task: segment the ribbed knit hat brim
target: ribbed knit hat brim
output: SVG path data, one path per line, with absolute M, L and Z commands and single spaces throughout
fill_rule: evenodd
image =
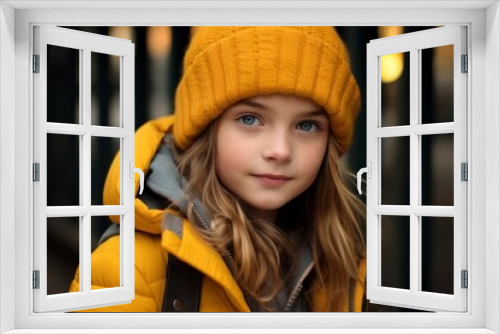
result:
M 324 108 L 330 118 L 331 128 L 339 143 L 341 156 L 351 143 L 354 123 L 360 104 L 360 92 L 355 79 L 351 72 L 347 51 L 333 27 L 200 27 L 195 35 L 186 53 L 182 77 L 176 92 L 175 109 L 174 139 L 180 148 L 187 149 L 206 127 L 226 109 L 238 101 L 258 95 L 278 93 L 292 94 L 310 99 Z

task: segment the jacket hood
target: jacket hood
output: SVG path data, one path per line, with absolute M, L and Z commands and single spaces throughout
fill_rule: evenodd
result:
M 207 225 L 206 228 L 210 228 L 210 220 L 206 214 L 198 198 L 191 200 L 186 196 L 184 191 L 186 183 L 185 179 L 179 175 L 170 146 L 170 141 L 174 142 L 172 136 L 165 134 L 173 124 L 174 116 L 168 116 L 148 122 L 137 130 L 135 137 L 135 166 L 141 169 L 145 175 L 145 186 L 142 194 L 138 195 L 139 181 L 139 176 L 135 174 L 135 229 L 154 234 L 161 234 L 163 229 L 162 223 L 164 212 L 170 203 L 174 203 L 179 212 L 186 216 L 188 206 L 191 201 Z M 103 200 L 104 205 L 120 205 L 120 161 L 118 153 L 113 162 L 108 173 L 104 187 Z M 119 216 L 109 216 L 114 223 L 119 223 Z

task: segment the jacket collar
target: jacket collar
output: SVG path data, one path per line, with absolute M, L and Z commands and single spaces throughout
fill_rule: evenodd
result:
M 195 231 L 193 226 L 185 219 L 172 215 L 166 215 L 163 221 L 162 246 L 167 252 L 206 275 L 219 284 L 227 293 L 229 300 L 242 312 L 247 312 L 251 311 L 242 292 L 225 262 L 219 253 L 215 250 L 201 242 Z

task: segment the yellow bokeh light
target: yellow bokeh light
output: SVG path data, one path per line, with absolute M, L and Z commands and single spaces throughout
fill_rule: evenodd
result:
M 401 75 L 403 71 L 404 62 L 402 52 L 397 54 L 393 54 L 381 56 L 381 79 L 383 83 L 388 83 L 396 81 Z
M 399 53 L 397 54 L 393 54 L 381 56 L 381 81 L 384 83 L 389 83 L 398 80 L 403 71 L 404 63 L 403 53 Z M 402 34 L 404 31 L 402 26 L 379 26 L 378 29 L 378 34 L 380 38 L 395 36 Z
M 172 44 L 172 34 L 171 27 L 161 26 L 152 26 L 148 27 L 147 34 L 147 46 L 148 50 L 152 57 L 159 58 L 165 57 L 171 50 Z

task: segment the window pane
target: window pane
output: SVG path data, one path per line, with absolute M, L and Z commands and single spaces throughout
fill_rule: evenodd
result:
M 92 93 L 91 102 L 91 124 L 94 125 L 120 127 L 120 84 L 121 80 L 120 75 L 120 57 L 112 55 L 104 54 L 95 52 L 91 52 L 91 89 Z
M 80 174 L 79 166 L 80 152 L 80 141 L 79 136 L 71 135 L 51 134 L 47 134 L 47 206 L 66 206 L 71 205 L 76 206 L 80 205 Z
M 381 169 L 382 205 L 409 205 L 409 184 L 410 179 L 409 170 L 409 162 L 410 144 L 409 137 L 398 137 L 382 138 L 381 141 L 382 164 Z
M 380 57 L 381 103 L 381 127 L 409 125 L 410 105 L 409 97 L 410 87 L 409 65 L 410 55 L 408 52 L 386 55 Z
M 454 248 L 454 225 L 452 217 L 421 217 L 422 227 L 421 231 L 422 235 L 422 291 L 450 294 L 454 294 L 453 284 L 454 262 L 453 252 Z
M 454 122 L 454 113 L 453 104 L 454 100 L 453 89 L 454 66 L 453 55 L 454 52 L 453 45 L 447 45 L 434 48 L 424 49 L 421 50 L 421 84 L 422 98 L 421 102 L 422 108 L 422 124 L 445 122 Z
M 453 152 L 454 146 L 454 134 L 440 134 L 438 135 L 425 135 L 421 137 L 422 171 L 421 190 L 422 188 L 422 205 L 429 205 L 450 206 L 454 206 L 454 172 L 453 168 L 454 156 Z
M 80 72 L 79 58 L 80 50 L 50 45 L 47 45 L 47 121 L 50 122 L 80 124 L 79 109 L 79 70 Z
M 69 291 L 70 285 L 74 277 L 75 271 L 79 264 L 79 235 L 80 217 L 59 217 L 55 218 L 47 218 L 47 295 L 65 293 Z
M 113 247 L 113 252 L 116 256 L 108 261 L 104 267 L 102 261 L 97 263 L 95 262 L 99 257 L 92 256 L 91 258 L 92 290 L 103 288 L 120 287 L 120 245 L 119 238 L 120 234 L 119 225 L 111 223 L 111 222 L 108 216 L 91 216 L 91 249 L 93 253 L 99 246 L 99 241 L 105 242 L 115 236 L 119 237 L 117 239 L 118 243 L 117 247 Z M 95 285 L 96 281 L 102 282 L 102 285 Z M 118 278 L 118 281 L 114 281 L 113 278 Z M 98 267 L 101 271 L 102 272 L 96 271 Z M 104 268 L 106 272 L 102 271 Z
M 92 178 L 91 185 L 92 189 L 91 198 L 91 205 L 103 205 L 103 192 L 106 178 L 112 162 L 120 148 L 120 138 L 100 137 L 91 137 L 92 173 Z M 118 180 L 118 187 L 120 187 L 120 183 Z M 118 160 L 118 167 L 120 162 Z
M 390 287 L 404 289 L 410 289 L 410 278 L 409 274 L 410 266 L 410 216 L 381 216 L 381 231 L 382 239 L 381 243 L 382 251 L 382 261 L 381 265 L 382 269 L 382 278 L 381 285 L 385 287 Z

